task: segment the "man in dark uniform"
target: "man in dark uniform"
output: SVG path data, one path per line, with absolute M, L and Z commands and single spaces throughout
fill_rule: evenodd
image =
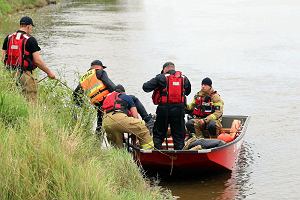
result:
M 178 150 L 182 149 L 184 145 L 185 131 L 184 111 L 186 99 L 185 97 L 190 94 L 191 90 L 191 85 L 187 77 L 183 76 L 180 71 L 175 71 L 175 66 L 173 62 L 168 62 L 163 65 L 163 69 L 160 74 L 143 84 L 143 91 L 148 92 L 154 91 L 152 98 L 154 103 L 158 105 L 156 112 L 157 115 L 153 131 L 153 138 L 154 144 L 157 149 L 161 149 L 161 146 L 167 133 L 168 128 L 169 124 L 171 129 L 171 134 L 173 138 L 174 145 L 174 149 Z
M 20 19 L 20 26 L 19 30 L 14 33 L 7 36 L 4 40 L 2 48 L 2 59 L 7 69 L 12 71 L 14 75 L 18 77 L 18 81 L 22 87 L 22 91 L 26 98 L 32 102 L 36 102 L 37 96 L 37 84 L 36 80 L 33 76 L 32 71 L 37 67 L 39 68 L 47 74 L 50 79 L 55 79 L 55 74 L 47 66 L 43 60 L 39 52 L 41 49 L 38 45 L 37 41 L 34 37 L 30 35 L 32 31 L 34 25 L 32 19 L 26 16 Z

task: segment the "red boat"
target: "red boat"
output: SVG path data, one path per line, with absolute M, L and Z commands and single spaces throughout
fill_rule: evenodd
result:
M 246 130 L 250 117 L 248 116 L 242 116 L 228 115 L 222 117 L 223 132 L 228 132 L 234 120 L 239 120 L 241 123 L 241 125 L 237 132 L 235 139 L 233 141 L 229 142 L 222 146 L 208 149 L 194 150 L 172 150 L 172 142 L 171 138 L 168 138 L 168 142 L 163 144 L 165 148 L 162 150 L 151 150 L 135 149 L 134 153 L 134 157 L 137 162 L 147 171 L 169 171 L 171 174 L 173 170 L 195 171 L 220 170 L 230 171 L 234 169 L 241 147 L 243 143 Z

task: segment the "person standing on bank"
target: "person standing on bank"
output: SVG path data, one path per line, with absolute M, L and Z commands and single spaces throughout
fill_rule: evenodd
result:
M 110 93 L 114 91 L 116 86 L 115 85 L 109 78 L 105 70 L 104 72 L 104 69 L 108 67 L 104 66 L 100 60 L 95 60 L 91 62 L 91 66 L 89 70 L 80 78 L 78 86 L 76 88 L 73 93 L 73 98 L 75 102 L 78 106 L 81 106 L 83 102 L 82 98 L 84 94 L 90 98 L 90 102 L 96 107 L 97 111 L 97 121 L 96 134 L 101 134 L 102 120 L 103 113 L 101 109 L 101 107 L 103 103 L 104 98 Z
M 107 95 L 103 103 L 102 108 L 104 112 L 103 121 L 103 127 L 106 131 L 108 140 L 115 146 L 121 148 L 123 147 L 123 133 L 130 133 L 134 134 L 137 138 L 142 149 L 153 149 L 153 143 L 152 138 L 148 129 L 145 124 L 145 121 L 141 120 L 138 116 L 139 114 L 134 101 L 131 96 L 126 94 L 123 85 L 117 85 L 115 91 Z
M 203 132 L 204 130 L 208 130 L 209 134 L 209 137 L 218 137 L 218 132 L 222 126 L 221 122 L 223 111 L 224 103 L 220 96 L 212 87 L 212 80 L 207 77 L 202 80 L 201 89 L 194 97 L 193 101 L 187 105 L 187 110 L 192 112 L 193 119 L 188 120 L 186 124 L 187 129 L 191 137 L 194 133 L 198 137 L 204 137 Z
M 185 130 L 184 111 L 186 100 L 186 96 L 190 95 L 191 89 L 191 85 L 187 77 L 183 75 L 180 71 L 175 71 L 175 67 L 174 63 L 170 62 L 166 62 L 163 66 L 163 68 L 160 74 L 148 81 L 143 84 L 143 90 L 146 92 L 150 92 L 154 91 L 152 96 L 153 102 L 157 106 L 156 113 L 157 115 L 153 130 L 153 137 L 154 145 L 157 149 L 161 149 L 161 145 L 165 138 L 167 133 L 168 128 L 169 124 L 171 129 L 171 133 L 174 143 L 174 150 L 181 150 L 184 146 Z
M 37 99 L 37 84 L 36 80 L 33 76 L 33 70 L 37 67 L 43 71 L 47 74 L 50 79 L 55 79 L 55 73 L 49 69 L 43 60 L 39 52 L 41 50 L 36 39 L 30 35 L 34 26 L 33 21 L 30 17 L 25 16 L 20 19 L 20 27 L 18 31 L 7 36 L 4 40 L 2 48 L 2 59 L 7 69 L 12 71 L 18 78 L 18 82 L 21 85 L 23 93 L 27 99 L 35 103 Z

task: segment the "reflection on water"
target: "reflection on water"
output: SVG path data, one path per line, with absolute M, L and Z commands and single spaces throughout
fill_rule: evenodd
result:
M 144 93 L 141 88 L 143 83 L 160 72 L 163 63 L 170 60 L 189 78 L 192 84 L 192 93 L 188 98 L 188 102 L 200 87 L 202 78 L 208 76 L 212 78 L 214 87 L 225 101 L 225 114 L 239 114 L 252 116 L 247 132 L 237 169 L 231 173 L 210 175 L 194 179 L 181 178 L 180 180 L 162 179 L 161 185 L 172 189 L 175 195 L 185 199 L 299 199 L 298 186 L 300 182 L 299 160 L 300 82 L 299 54 L 300 48 L 300 29 L 298 25 L 300 1 L 288 0 L 211 0 L 207 1 L 199 0 L 137 0 L 93 1 L 78 0 L 14 15 L 0 21 L 1 31 L 7 33 L 14 31 L 18 25 L 19 18 L 25 14 L 31 15 L 36 23 L 33 35 L 37 38 L 42 49 L 42 55 L 49 66 L 59 72 L 65 77 L 71 87 L 76 87 L 78 79 L 74 72 L 82 73 L 88 69 L 91 61 L 100 58 L 107 67 L 106 72 L 115 83 L 123 83 L 128 93 L 138 96 L 150 113 L 156 110 L 151 100 L 151 94 Z
M 254 152 L 251 149 L 251 145 L 245 142 L 242 147 L 236 169 L 231 172 L 225 172 L 197 174 L 186 175 L 178 174 L 174 174 L 174 176 L 170 177 L 167 176 L 159 177 L 160 185 L 169 189 L 172 191 L 174 196 L 180 199 L 187 200 L 197 200 L 201 199 L 218 200 L 245 199 L 246 197 L 251 195 L 252 184 L 251 181 L 251 175 L 253 172 L 250 167 L 254 160 L 253 155 Z
M 246 197 L 251 195 L 252 188 L 251 175 L 253 172 L 250 167 L 252 163 L 253 165 L 254 160 L 253 156 L 254 152 L 252 151 L 251 146 L 249 143 L 245 142 L 242 148 L 239 156 L 239 160 L 238 160 L 236 169 L 232 172 L 231 176 L 225 183 L 225 188 L 221 195 L 217 198 L 218 200 L 237 199 L 245 199 Z

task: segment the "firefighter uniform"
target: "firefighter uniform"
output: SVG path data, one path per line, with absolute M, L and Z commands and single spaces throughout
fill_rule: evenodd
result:
M 107 139 L 115 146 L 121 148 L 123 147 L 123 133 L 129 133 L 134 134 L 137 138 L 142 149 L 153 149 L 153 143 L 152 138 L 148 129 L 146 126 L 144 121 L 140 119 L 132 117 L 130 112 L 131 108 L 135 106 L 133 99 L 128 95 L 123 92 L 122 93 L 116 92 L 111 92 L 106 98 L 103 103 L 102 108 L 104 112 L 103 121 L 102 125 L 105 130 L 107 134 Z
M 187 105 L 187 110 L 192 111 L 193 119 L 188 120 L 186 124 L 187 129 L 190 134 L 195 133 L 197 137 L 204 137 L 203 132 L 204 130 L 208 130 L 210 137 L 216 137 L 218 132 L 222 126 L 221 121 L 223 112 L 223 108 L 224 104 L 219 94 L 212 88 L 207 92 L 199 91 L 194 97 L 193 101 Z M 204 120 L 204 124 L 200 123 L 202 122 L 201 118 Z

